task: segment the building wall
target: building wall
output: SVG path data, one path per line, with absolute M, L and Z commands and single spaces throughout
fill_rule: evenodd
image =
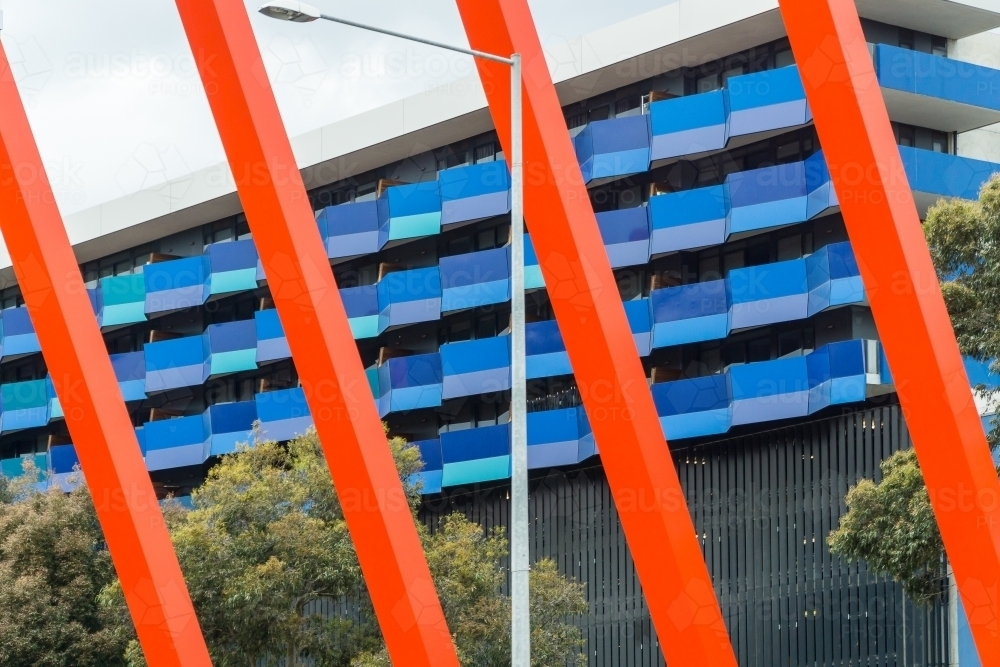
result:
M 831 555 L 825 539 L 846 510 L 844 499 L 849 487 L 864 477 L 880 479 L 879 463 L 891 453 L 912 446 L 899 407 L 888 403 L 830 415 L 815 421 L 672 448 L 676 465 L 741 667 L 884 665 L 949 665 L 947 589 L 943 582 L 941 599 L 926 610 L 904 601 L 899 585 Z M 579 622 L 587 642 L 585 649 L 590 667 L 643 667 L 664 664 L 616 509 L 602 468 L 596 462 L 576 469 L 540 472 L 532 477 L 529 504 L 532 526 L 531 557 L 555 559 L 561 572 L 585 583 L 590 610 Z M 446 513 L 459 511 L 488 528 L 508 525 L 508 485 L 453 489 L 425 500 L 421 516 L 431 528 Z

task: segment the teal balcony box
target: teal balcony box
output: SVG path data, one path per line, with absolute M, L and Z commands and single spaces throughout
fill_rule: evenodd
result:
M 439 182 L 435 180 L 406 185 L 388 187 L 377 201 L 377 208 L 379 227 L 388 226 L 388 240 L 391 241 L 439 234 L 441 229 L 442 212 Z
M 51 414 L 51 403 L 55 397 L 55 393 L 50 382 L 46 379 L 0 384 L 0 432 L 8 432 L 44 426 L 49 422 Z
M 146 320 L 145 305 L 146 293 L 144 276 L 142 273 L 101 278 L 98 293 L 100 306 L 98 314 L 100 325 L 106 327 L 142 322 Z

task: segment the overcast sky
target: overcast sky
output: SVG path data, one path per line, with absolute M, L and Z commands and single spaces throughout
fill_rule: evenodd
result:
M 73 213 L 225 159 L 173 0 L 0 0 L 4 18 L 2 37 L 63 214 Z M 292 136 L 472 73 L 472 64 L 465 57 L 328 23 L 289 24 L 262 17 L 255 10 L 262 0 L 246 2 L 286 126 Z M 357 2 L 319 0 L 315 3 L 327 13 L 467 46 L 454 0 L 384 0 Z M 668 3 L 672 0 L 530 0 L 543 44 L 561 42 Z M 387 66 L 386 53 L 396 55 L 395 67 Z

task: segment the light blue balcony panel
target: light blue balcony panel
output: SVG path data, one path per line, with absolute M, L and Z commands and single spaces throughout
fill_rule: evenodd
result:
M 733 400 L 732 413 L 732 425 L 737 425 L 763 422 L 804 416 L 809 414 L 809 390 L 806 357 L 795 357 L 784 359 L 732 366 L 730 370 Z
M 438 173 L 441 197 L 441 224 L 446 225 L 473 221 L 506 214 L 510 212 L 510 177 L 505 161 L 495 161 L 443 170 Z
M 200 465 L 206 460 L 210 444 L 204 415 L 191 416 L 148 422 L 143 426 L 146 450 L 145 454 L 147 470 L 153 471 Z
M 791 66 L 728 78 L 725 91 L 728 99 L 729 117 L 729 136 L 733 137 L 798 126 L 809 122 L 811 118 L 797 66 Z
M 388 187 L 377 201 L 378 218 L 380 226 L 388 224 L 388 240 L 391 241 L 439 234 L 441 225 L 441 199 L 438 180 L 413 184 Z
M 452 343 L 442 345 L 440 350 L 442 371 L 442 400 L 463 396 L 479 395 L 507 390 L 511 388 L 511 374 L 510 365 L 511 353 L 509 336 L 504 336 Z
M 377 202 L 369 201 L 343 204 L 325 208 L 317 215 L 317 223 L 326 247 L 328 257 L 332 259 L 345 258 L 378 252 L 388 242 L 388 219 L 380 222 Z
M 529 235 L 525 233 L 524 240 L 524 255 L 525 259 L 524 276 L 525 290 L 539 289 L 544 287 L 544 280 L 534 248 Z
M 209 259 L 206 255 L 197 256 L 145 265 L 143 273 L 145 284 L 145 312 L 149 314 L 199 306 L 203 304 L 208 297 Z
M 728 139 L 726 110 L 723 90 L 650 103 L 648 116 L 651 135 L 651 149 L 650 160 L 655 161 L 723 149 Z
M 652 332 L 653 328 L 650 299 L 637 299 L 624 303 L 626 314 L 634 341 L 640 356 L 644 357 L 649 355 L 652 347 Z
M 276 441 L 288 441 L 306 432 L 313 423 L 302 388 L 294 388 L 260 393 L 254 396 L 258 418 L 261 423 L 262 436 L 266 439 Z
M 651 254 L 655 255 L 670 252 L 721 244 L 725 242 L 727 233 L 726 227 L 728 210 L 725 186 L 714 186 L 650 197 L 648 204 L 651 228 Z
M 144 348 L 146 368 L 146 392 L 163 391 L 183 387 L 202 385 L 208 378 L 210 368 L 208 342 L 201 336 L 189 336 L 187 337 L 147 344 Z

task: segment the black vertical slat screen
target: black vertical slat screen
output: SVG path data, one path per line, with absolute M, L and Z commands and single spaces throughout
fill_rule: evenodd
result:
M 847 509 L 843 499 L 849 487 L 863 477 L 879 477 L 879 463 L 893 452 L 911 446 L 899 407 L 894 405 L 851 412 L 817 421 L 673 449 L 675 463 L 741 667 L 902 667 L 905 640 L 907 667 L 948 665 L 947 600 L 943 597 L 927 609 L 905 602 L 906 638 L 902 634 L 903 595 L 897 583 L 869 574 L 863 564 L 847 564 L 830 553 L 825 539 Z M 531 559 L 552 558 L 563 572 L 585 583 L 590 613 L 574 621 L 582 628 L 590 667 L 654 667 L 664 664 L 606 479 L 598 463 L 575 469 L 533 473 L 529 509 L 532 520 Z M 432 531 L 442 515 L 458 510 L 487 528 L 508 525 L 509 487 L 500 485 L 456 490 L 427 499 L 420 515 Z

